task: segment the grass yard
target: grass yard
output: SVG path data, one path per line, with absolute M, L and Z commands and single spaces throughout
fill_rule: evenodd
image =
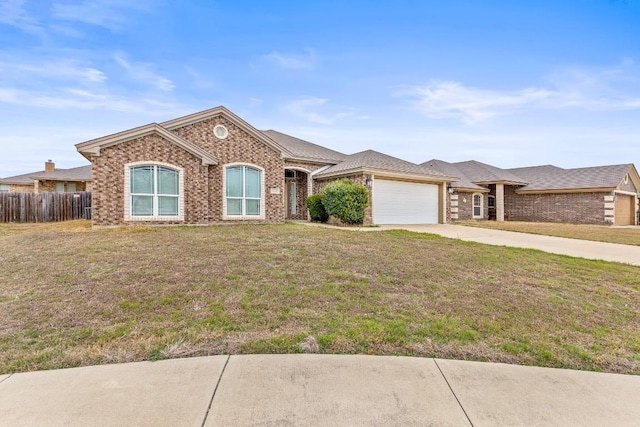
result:
M 455 225 L 461 225 L 502 230 L 554 236 L 580 239 L 585 240 L 614 243 L 640 246 L 640 228 L 613 227 L 607 226 L 546 223 L 523 222 L 509 221 L 502 222 L 492 221 L 458 221 Z
M 640 374 L 640 267 L 571 258 L 529 250 L 491 246 L 402 231 L 356 232 L 292 224 L 195 227 L 135 227 L 93 230 L 83 221 L 59 224 L 35 225 L 0 224 L 0 373 L 212 354 L 302 352 L 300 345 L 310 335 L 316 338 L 322 353 L 409 355 L 491 361 L 634 374 Z

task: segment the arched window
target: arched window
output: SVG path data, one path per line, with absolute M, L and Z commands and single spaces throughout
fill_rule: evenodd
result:
M 129 195 L 129 215 L 132 220 L 136 217 L 145 219 L 175 217 L 180 216 L 180 171 L 161 165 L 141 165 L 129 167 L 128 185 Z
M 483 213 L 483 198 L 482 194 L 477 193 L 473 193 L 473 218 L 475 219 L 482 218 L 483 216 L 482 211 Z
M 224 216 L 232 219 L 241 217 L 260 218 L 264 218 L 264 212 L 263 175 L 263 171 L 257 168 L 246 165 L 230 165 L 225 168 L 225 193 Z

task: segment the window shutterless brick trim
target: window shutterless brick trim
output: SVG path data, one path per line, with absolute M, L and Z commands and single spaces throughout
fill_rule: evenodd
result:
M 243 163 L 230 163 L 223 166 L 222 186 L 223 190 L 222 211 L 222 218 L 224 221 L 245 220 L 265 220 L 265 195 L 266 193 L 264 183 L 265 172 L 263 168 L 253 164 Z M 260 215 L 228 215 L 227 212 L 226 179 L 227 173 L 226 174 L 227 168 L 235 167 L 233 166 L 249 167 L 260 171 L 261 175 L 261 187 L 260 210 Z
M 150 161 L 139 161 L 130 163 L 124 165 L 124 222 L 132 221 L 153 222 L 172 222 L 184 220 L 184 168 L 166 162 Z M 131 168 L 137 166 L 154 166 L 165 167 L 177 171 L 179 176 L 178 216 L 133 216 L 131 213 L 131 199 L 130 184 Z

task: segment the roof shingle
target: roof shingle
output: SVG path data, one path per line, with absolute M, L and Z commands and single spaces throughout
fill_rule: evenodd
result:
M 0 179 L 0 183 L 5 184 L 31 185 L 35 179 L 44 180 L 69 181 L 88 181 L 92 180 L 92 166 L 89 165 L 67 169 L 56 168 L 53 173 L 47 173 L 43 170 L 25 174 Z
M 488 188 L 480 186 L 474 183 L 459 169 L 453 164 L 441 160 L 433 159 L 423 163 L 420 165 L 428 169 L 438 171 L 446 175 L 458 177 L 459 181 L 452 182 L 452 187 L 460 189 L 468 189 L 482 191 L 488 191 Z
M 614 165 L 568 169 L 564 169 L 549 165 L 543 166 L 524 168 L 510 169 L 513 173 L 521 176 L 529 182 L 525 187 L 519 189 L 518 191 L 538 191 L 561 190 L 608 188 L 612 189 L 617 187 L 632 167 L 632 164 L 621 164 L 619 165 Z
M 296 159 L 316 161 L 327 163 L 337 163 L 345 159 L 346 154 L 329 149 L 307 141 L 273 130 L 260 131 L 272 140 L 295 156 Z
M 367 150 L 347 156 L 344 161 L 327 169 L 316 175 L 318 178 L 338 175 L 342 175 L 364 171 L 379 172 L 385 172 L 410 175 L 427 178 L 449 181 L 457 179 L 457 178 L 449 176 L 439 171 L 426 168 L 422 166 L 400 159 L 371 150 Z
M 506 170 L 498 168 L 494 166 L 473 160 L 470 161 L 451 163 L 457 168 L 471 181 L 475 183 L 494 183 L 505 182 L 515 184 L 524 184 L 528 183 L 520 177 Z

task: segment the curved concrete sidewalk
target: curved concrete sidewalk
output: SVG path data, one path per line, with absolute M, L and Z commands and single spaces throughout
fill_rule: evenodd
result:
M 240 356 L 217 356 L 34 372 L 0 376 L 0 426 L 173 426 L 436 426 L 639 426 L 640 420 L 640 376 L 633 376 L 498 364 L 408 357 L 324 355 L 246 355 Z
M 446 237 L 494 245 L 536 249 L 552 253 L 584 258 L 617 262 L 635 265 L 640 265 L 640 246 L 626 245 L 582 240 L 497 230 L 448 224 L 435 224 L 433 225 L 384 225 L 376 228 L 384 230 L 391 229 L 402 229 L 417 232 L 431 233 Z

